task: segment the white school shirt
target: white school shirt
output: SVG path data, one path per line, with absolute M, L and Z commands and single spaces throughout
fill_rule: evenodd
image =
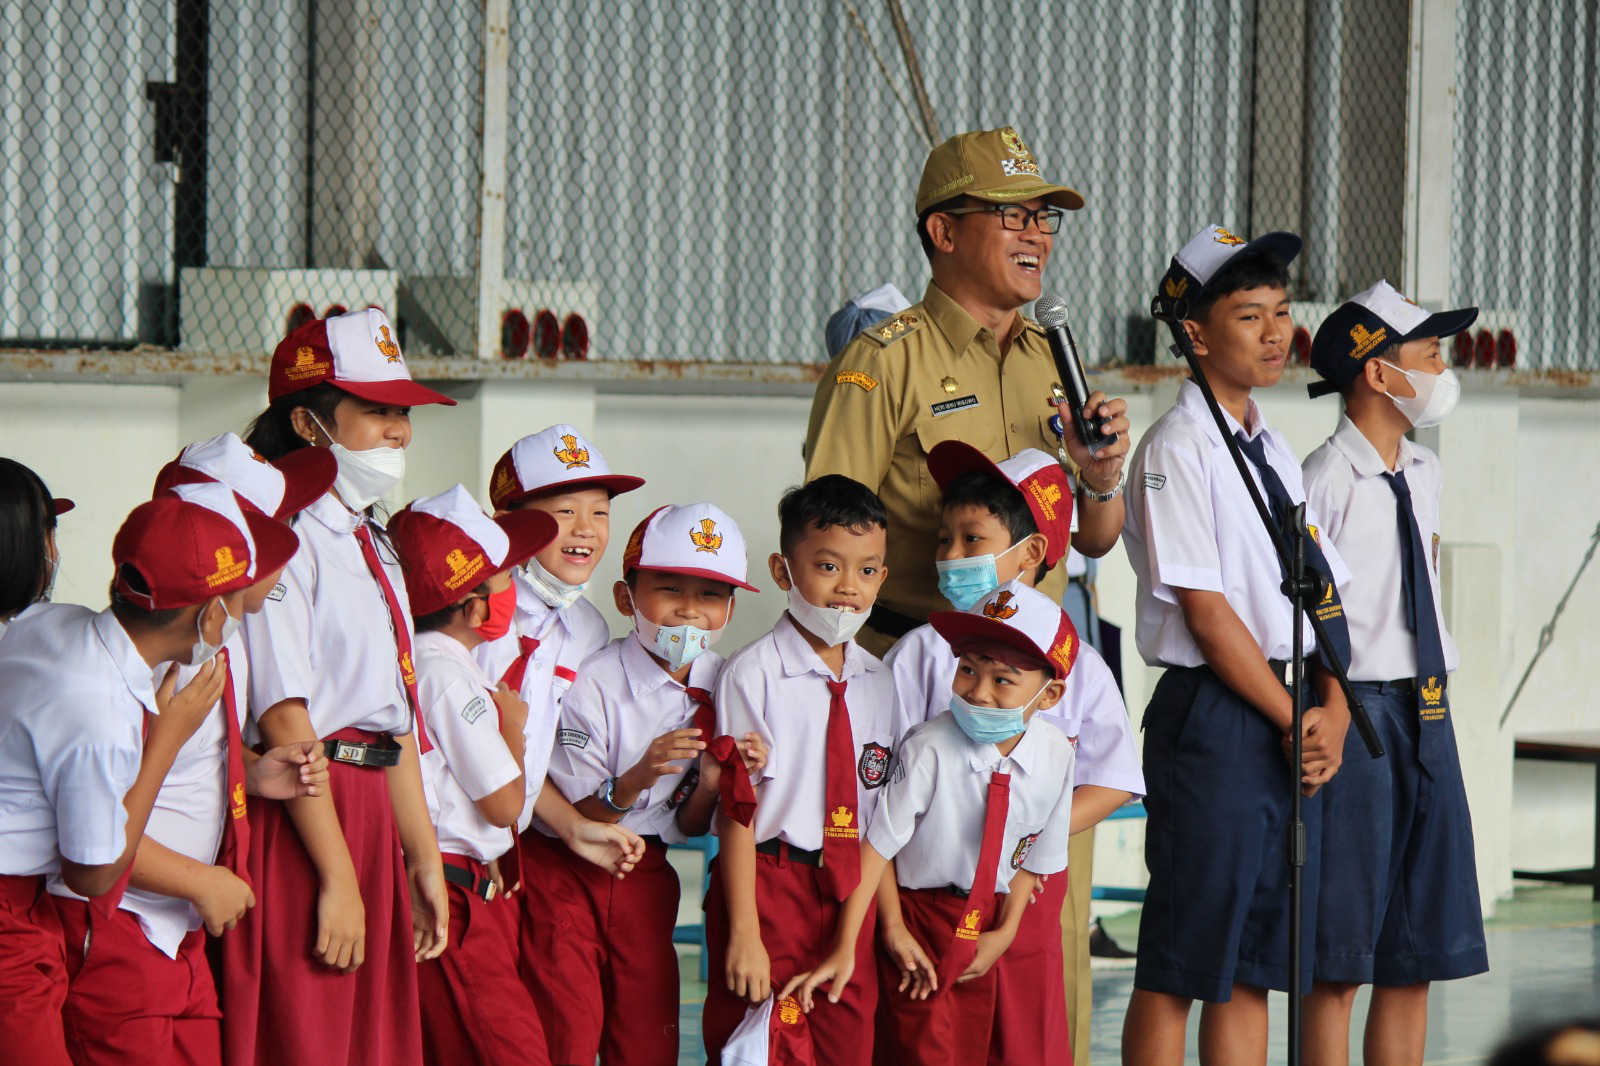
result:
M 795 848 L 811 851 L 822 849 L 827 757 L 826 739 L 830 700 L 827 682 L 834 679 L 786 611 L 773 629 L 730 657 L 723 668 L 716 693 L 718 735 L 757 732 L 771 751 L 756 787 L 758 806 L 752 827 L 757 843 L 779 838 Z M 859 801 L 858 828 L 864 834 L 871 824 L 901 731 L 891 672 L 879 660 L 851 640 L 846 647 L 842 677 L 847 684 L 845 699 L 851 722 Z
M 1056 724 L 1035 713 L 1010 756 L 1002 756 L 994 743 L 977 743 L 966 736 L 948 711 L 905 735 L 867 839 L 876 851 L 895 862 L 898 884 L 908 889 L 955 888 L 971 890 L 983 837 L 991 775 L 996 771 L 1010 775 L 1007 813 L 994 891 L 1004 893 L 1019 868 L 1044 876 L 1067 869 L 1075 756 L 1072 744 Z
M 521 770 L 500 734 L 500 713 L 492 698 L 490 682 L 463 643 L 440 632 L 424 632 L 417 636 L 415 647 L 420 709 L 433 748 L 420 757 L 425 796 L 442 853 L 470 856 L 486 864 L 508 851 L 514 840 L 511 829 L 492 825 L 478 810 L 475 803 L 515 780 Z
M 692 727 L 698 704 L 644 649 L 633 632 L 615 640 L 585 661 L 582 675 L 564 697 L 556 745 L 549 764 L 550 778 L 572 804 L 598 794 L 607 779 L 624 773 L 639 761 L 654 739 L 670 731 Z M 661 777 L 639 797 L 618 824 L 638 834 L 659 836 L 668 843 L 680 843 L 688 839 L 676 824 L 676 811 L 681 802 L 680 788 L 689 782 L 684 773 Z M 714 694 L 724 659 L 708 650 L 691 662 L 688 684 Z M 695 765 L 692 760 L 675 763 L 686 772 Z
M 269 596 L 267 609 L 246 617 L 242 627 L 251 665 L 249 710 L 252 726 L 262 713 L 285 699 L 305 699 L 313 729 L 321 739 L 347 727 L 397 735 L 410 732 L 411 722 L 390 611 L 382 591 L 366 563 L 355 533 L 365 516 L 355 515 L 328 493 L 306 508 L 293 524 L 301 544 Z M 408 634 L 413 631 L 404 579 L 396 556 L 375 525 L 370 525 L 377 554 L 396 596 Z
M 37 604 L 14 619 L 0 645 L 0 815 L 0 874 L 26 876 L 60 872 L 62 859 L 93 866 L 114 863 L 126 849 L 125 796 L 137 778 L 142 756 L 144 713 L 157 711 L 150 667 L 109 609 L 101 612 L 70 604 Z
M 1385 681 L 1412 678 L 1417 674 L 1415 637 L 1405 620 L 1398 500 L 1384 475 L 1388 471 L 1374 446 L 1347 416 L 1342 416 L 1334 434 L 1305 460 L 1303 468 L 1307 499 L 1324 521 L 1324 532 L 1352 568 L 1352 577 L 1338 586 L 1350 630 L 1352 653 L 1349 675 L 1352 680 Z M 1401 438 L 1395 471 L 1404 471 L 1424 551 L 1428 553 L 1431 594 L 1448 672 L 1459 666 L 1459 651 L 1446 629 L 1440 606 L 1439 577 L 1441 462 L 1430 449 Z
M 1202 666 L 1206 661 L 1184 623 L 1175 588 L 1222 592 L 1267 659 L 1288 659 L 1292 653 L 1292 609 L 1280 589 L 1282 577 L 1273 547 L 1196 384 L 1186 380 L 1175 404 L 1150 427 L 1138 445 L 1128 476 L 1127 513 L 1122 539 L 1137 579 L 1136 646 L 1147 665 Z M 1252 439 L 1265 436 L 1267 459 L 1293 501 L 1304 499 L 1300 468 L 1282 436 L 1268 427 L 1254 400 L 1248 400 L 1247 417 Z M 1320 540 L 1336 585 L 1342 588 L 1350 576 L 1336 548 L 1324 537 Z M 1316 648 L 1310 625 L 1302 620 L 1307 655 Z M 1307 524 L 1319 528 L 1323 523 L 1314 507 L 1306 508 Z M 1223 412 L 1231 433 L 1241 428 L 1229 413 Z M 1246 465 L 1259 488 L 1260 477 L 1247 456 Z
M 533 637 L 541 642 L 528 661 L 520 693 L 529 708 L 525 731 L 524 765 L 527 797 L 517 826 L 525 831 L 533 819 L 533 808 L 547 774 L 564 696 L 578 679 L 583 661 L 606 645 L 610 638 L 608 626 L 599 610 L 582 597 L 566 608 L 555 609 L 544 603 L 519 567 L 512 578 L 517 591 L 517 606 L 511 630 L 505 636 L 474 649 L 475 659 L 496 685 L 520 654 L 519 636 Z
M 1080 642 L 1078 657 L 1066 680 L 1062 701 L 1037 713 L 1063 730 L 1075 749 L 1075 786 L 1093 785 L 1130 792 L 1137 797 L 1145 795 L 1145 783 L 1126 708 L 1111 670 L 1097 650 Z M 902 719 L 902 732 L 937 717 L 948 709 L 959 660 L 948 643 L 931 625 L 919 626 L 898 641 L 883 660 L 893 673 Z
M 226 703 L 220 696 L 215 707 L 180 749 L 157 794 L 143 837 L 203 864 L 214 865 L 219 851 L 227 808 Z M 186 935 L 203 924 L 198 913 L 187 900 L 139 889 L 129 884 L 118 907 L 134 915 L 150 943 L 174 960 Z M 241 633 L 235 632 L 223 646 L 229 651 L 231 682 L 238 712 L 244 716 L 249 672 Z M 162 662 L 152 672 L 152 682 L 157 688 L 170 668 L 178 668 L 177 691 L 187 685 L 199 671 L 197 667 Z M 47 887 L 53 895 L 83 900 L 55 876 Z

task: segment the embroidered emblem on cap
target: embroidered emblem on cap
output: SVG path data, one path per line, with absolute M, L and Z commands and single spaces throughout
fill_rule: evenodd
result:
M 695 546 L 696 552 L 707 552 L 716 555 L 723 542 L 723 535 L 715 531 L 715 519 L 705 518 L 700 521 L 700 530 L 690 530 L 689 535 L 691 541 Z
M 1214 235 L 1214 240 L 1218 243 L 1230 246 L 1238 246 L 1243 245 L 1247 242 L 1224 228 L 1218 227 Z
M 326 375 L 331 368 L 331 363 L 318 360 L 315 350 L 309 346 L 297 347 L 294 365 L 285 368 L 285 376 L 294 381 L 301 381 Z
M 1014 595 L 1010 590 L 1000 592 L 994 601 L 984 606 L 982 613 L 985 617 L 998 620 L 1009 619 L 1018 613 L 1019 608 L 1009 604 Z
M 508 465 L 500 467 L 495 477 L 491 495 L 498 499 L 503 499 L 516 491 L 517 487 L 515 476 Z
M 1163 283 L 1163 291 L 1166 296 L 1173 299 L 1180 299 L 1186 291 L 1188 284 L 1188 278 L 1174 278 L 1170 276 Z
M 1073 638 L 1069 635 L 1064 637 L 1061 644 L 1050 650 L 1050 658 L 1057 663 L 1065 673 L 1070 673 L 1073 660 L 1072 652 Z
M 581 467 L 589 468 L 589 450 L 579 445 L 577 438 L 570 434 L 563 434 L 560 439 L 563 447 L 553 450 L 553 455 L 569 469 Z
M 1000 135 L 1002 142 L 1006 148 L 1013 156 L 1022 157 L 1029 157 L 1031 154 L 1028 148 L 1014 128 L 1007 126 L 1000 129 Z
M 800 1005 L 792 995 L 780 1001 L 778 1005 L 778 1013 L 780 1022 L 786 1025 L 797 1025 L 802 1013 Z
M 217 549 L 214 554 L 217 571 L 207 578 L 207 588 L 214 588 L 232 581 L 245 573 L 249 565 L 248 561 L 235 561 L 231 547 L 225 545 Z
M 445 560 L 452 570 L 452 576 L 446 580 L 446 587 L 454 591 L 460 588 L 482 571 L 485 565 L 484 555 L 480 552 L 469 560 L 458 547 L 449 551 Z
M 878 386 L 878 382 L 863 372 L 850 370 L 852 371 L 841 371 L 836 374 L 835 380 L 836 384 L 853 384 L 869 392 Z
M 1039 505 L 1041 511 L 1048 521 L 1056 521 L 1056 511 L 1055 506 L 1062 498 L 1062 491 L 1059 485 L 1043 483 L 1037 480 L 1029 481 L 1028 492 Z
M 384 325 L 380 327 L 380 338 L 374 338 L 374 342 L 380 353 L 384 355 L 389 363 L 397 363 L 401 361 L 401 355 L 399 347 L 392 338 L 388 326 Z
M 1369 333 L 1364 325 L 1358 324 L 1351 328 L 1350 334 L 1355 346 L 1349 354 L 1352 359 L 1359 359 L 1363 357 L 1384 341 L 1387 337 L 1387 327 L 1381 327 L 1374 333 Z

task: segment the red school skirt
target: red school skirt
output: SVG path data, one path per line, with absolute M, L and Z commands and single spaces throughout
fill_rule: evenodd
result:
M 43 876 L 0 875 L 0 1044 L 8 1060 L 42 1066 L 69 1066 L 62 1016 L 68 985 L 63 935 L 53 898 L 45 891 Z
M 356 874 L 365 910 L 365 961 L 353 974 L 345 975 L 314 958 L 320 879 L 282 802 L 249 797 L 251 832 L 248 868 L 257 903 L 233 931 L 221 938 L 213 957 L 223 1012 L 224 1062 L 230 1065 L 295 1063 L 307 1066 L 421 1064 L 422 1055 L 409 891 L 385 770 L 330 761 L 329 787 Z M 325 738 L 377 743 L 378 735 L 348 728 Z

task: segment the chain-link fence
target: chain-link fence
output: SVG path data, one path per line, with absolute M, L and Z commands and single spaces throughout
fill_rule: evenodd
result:
M 774 0 L 770 3 L 552 0 L 474 5 L 425 0 L 131 0 L 118 4 L 0 0 L 5 64 L 0 73 L 0 346 L 178 347 L 200 351 L 267 351 L 296 318 L 374 303 L 391 310 L 412 353 L 805 363 L 822 357 L 822 321 L 848 297 L 889 280 L 917 300 L 928 272 L 913 230 L 913 191 L 929 145 L 962 129 L 1016 125 L 1051 177 L 1081 189 L 1088 203 L 1058 235 L 1044 287 L 1067 298 L 1085 356 L 1098 363 L 1149 362 L 1158 343 L 1146 302 L 1173 249 L 1208 220 L 1245 232 L 1291 228 L 1307 238 L 1292 281 L 1303 325 L 1381 276 L 1405 285 L 1410 110 L 1415 108 L 1412 12 L 1394 0 L 1187 0 L 1163 9 L 1106 0 Z M 1490 0 L 1456 0 L 1454 137 L 1420 150 L 1453 152 L 1451 244 L 1449 296 L 1490 311 L 1460 353 L 1483 364 L 1514 356 L 1519 367 L 1600 369 L 1589 335 L 1600 312 L 1584 298 L 1600 264 L 1585 230 L 1597 197 L 1596 18 L 1589 0 L 1535 0 L 1514 10 Z

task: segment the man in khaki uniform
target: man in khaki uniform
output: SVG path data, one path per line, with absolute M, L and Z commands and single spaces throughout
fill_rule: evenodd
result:
M 888 576 L 859 642 L 880 657 L 902 636 L 948 605 L 937 589 L 934 564 L 941 491 L 927 470 L 927 455 L 941 440 L 962 439 L 998 462 L 1030 446 L 1056 455 L 1064 442 L 1077 491 L 1078 528 L 1071 543 L 1082 554 L 1098 558 L 1114 547 L 1123 526 L 1122 470 L 1130 443 L 1124 402 L 1096 392 L 1089 400 L 1120 438 L 1093 457 L 1072 430 L 1071 412 L 1051 399 L 1058 378 L 1045 334 L 1019 310 L 1040 295 L 1041 281 L 1063 213 L 1084 204 L 1076 190 L 1045 181 L 1028 147 L 1012 127 L 958 134 L 930 152 L 915 198 L 918 230 L 933 273 L 922 302 L 865 330 L 828 365 L 814 399 L 806 440 L 807 479 L 841 472 L 878 492 L 889 514 Z M 1087 942 L 1092 829 L 1071 838 L 1069 892 L 1062 913 L 1069 1021 L 1077 1066 L 1087 1065 L 1091 999 Z M 1065 568 L 1059 565 L 1038 587 L 1059 602 L 1065 587 Z M 1057 415 L 1068 432 L 1060 436 L 1050 424 Z

